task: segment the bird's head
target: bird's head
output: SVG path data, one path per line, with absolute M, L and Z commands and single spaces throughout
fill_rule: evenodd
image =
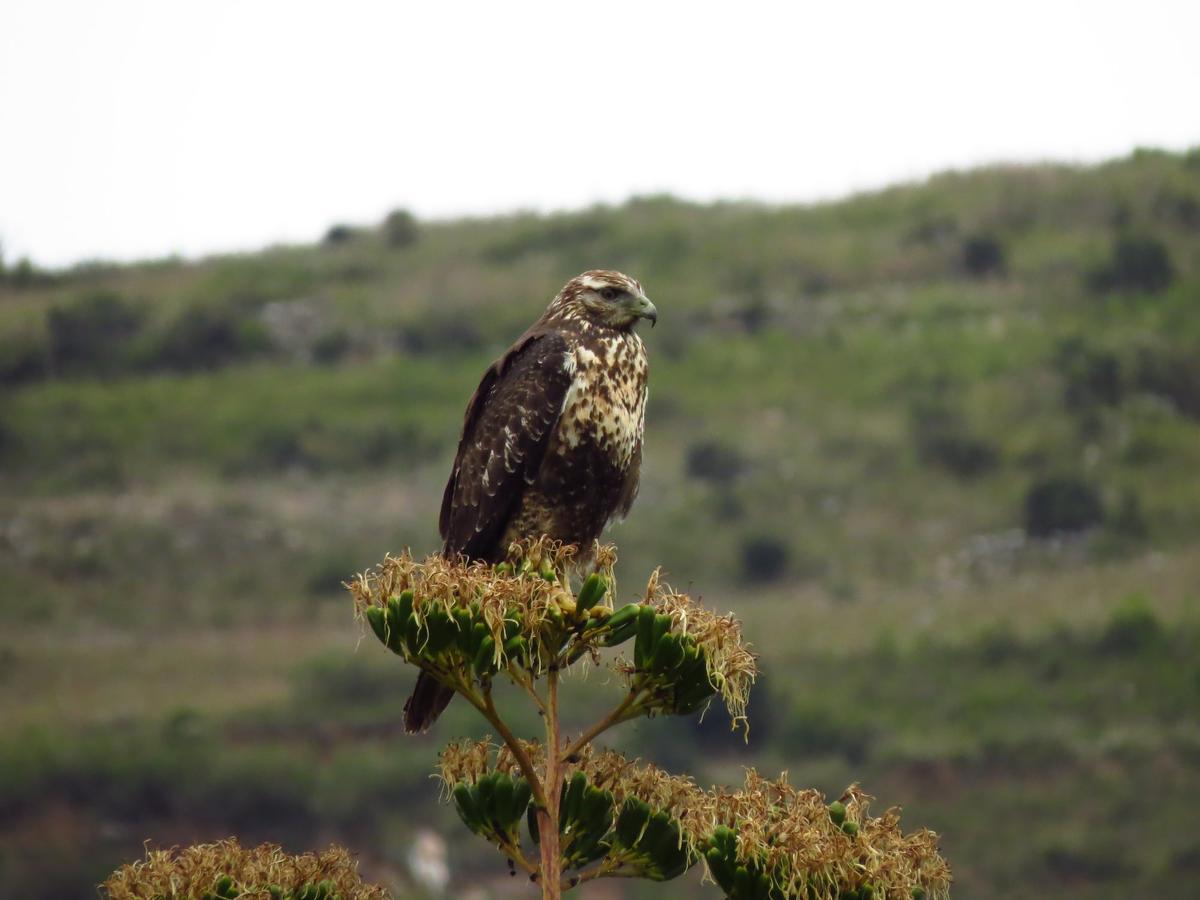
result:
M 639 282 L 625 274 L 611 270 L 592 270 L 575 277 L 564 286 L 549 308 L 548 314 L 558 317 L 572 318 L 620 330 L 630 330 L 639 319 L 648 319 L 653 326 L 657 320 L 657 311 L 654 305 L 646 296 Z

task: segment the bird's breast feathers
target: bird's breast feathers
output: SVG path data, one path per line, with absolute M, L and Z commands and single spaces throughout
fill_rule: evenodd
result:
M 557 453 L 569 453 L 587 440 L 607 453 L 619 470 L 626 470 L 642 441 L 648 367 L 644 345 L 636 334 L 624 333 L 580 341 L 565 354 L 564 367 L 572 380 L 565 396 L 555 439 Z

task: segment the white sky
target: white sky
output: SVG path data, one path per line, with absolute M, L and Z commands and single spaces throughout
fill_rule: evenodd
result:
M 270 242 L 315 240 L 334 221 L 373 222 L 398 205 L 429 218 L 527 208 L 554 209 L 666 190 L 691 198 L 817 199 L 992 160 L 1097 160 L 1144 144 L 1179 149 L 1200 143 L 1200 4 L 1197 0 L 940 2 L 723 2 L 386 3 L 253 0 L 0 0 L 0 236 L 8 260 L 27 254 L 45 266 L 92 258 L 129 258 L 253 248 Z

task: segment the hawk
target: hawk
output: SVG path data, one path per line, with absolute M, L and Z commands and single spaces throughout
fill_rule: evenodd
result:
M 444 492 L 439 521 L 444 556 L 498 563 L 512 542 L 542 535 L 580 547 L 585 554 L 610 520 L 627 514 L 637 494 L 641 461 L 648 365 L 644 344 L 633 329 L 639 319 L 657 322 L 657 312 L 637 280 L 614 270 L 592 270 L 575 277 L 564 286 L 537 321 L 484 374 L 468 404 L 455 462 Z M 408 732 L 426 731 L 453 698 L 453 691 L 422 671 L 405 708 L 405 727 Z

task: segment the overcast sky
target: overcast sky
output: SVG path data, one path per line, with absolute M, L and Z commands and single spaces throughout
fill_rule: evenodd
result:
M 399 205 L 426 217 L 572 207 L 662 190 L 697 199 L 750 197 L 775 201 L 824 199 L 948 168 L 998 161 L 1103 159 L 1144 144 L 1179 149 L 1200 143 L 1200 1 L 1060 2 L 757 2 L 419 3 L 132 0 L 0 0 L 0 235 L 8 260 L 27 254 L 45 266 L 87 259 L 187 255 L 317 238 L 333 221 L 372 222 Z

